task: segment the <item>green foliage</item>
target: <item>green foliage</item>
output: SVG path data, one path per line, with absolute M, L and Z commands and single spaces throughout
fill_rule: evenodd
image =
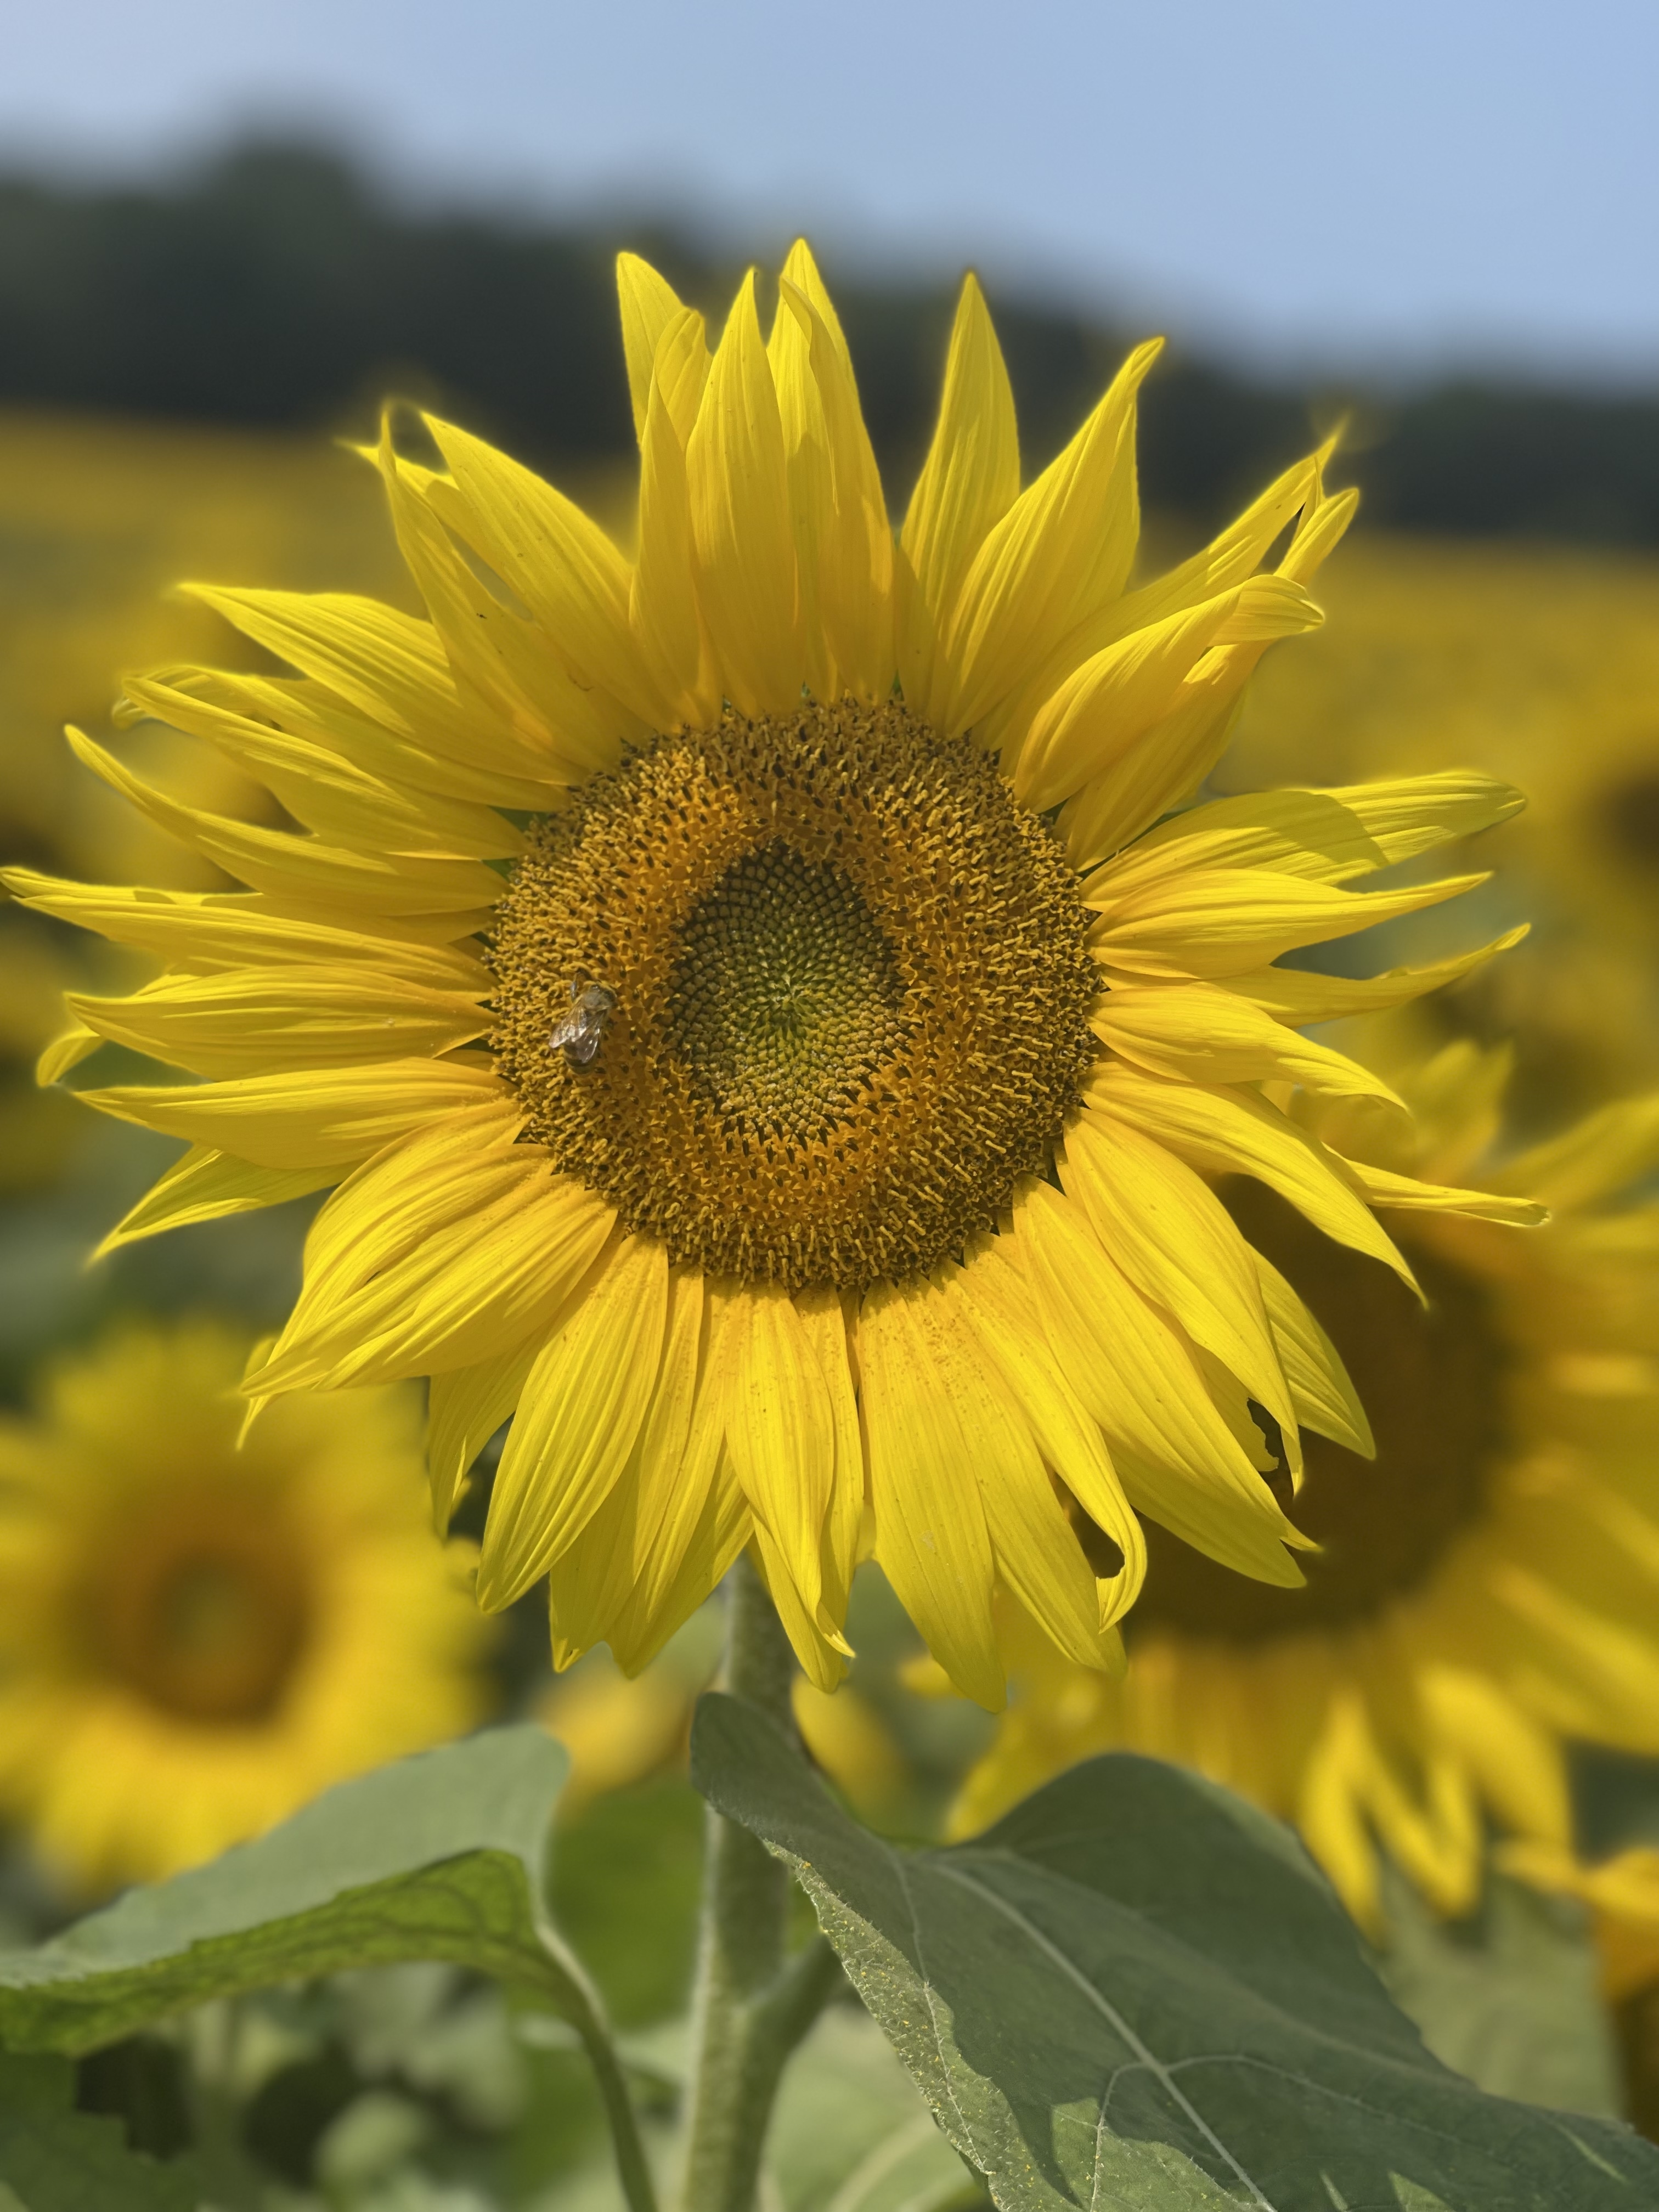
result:
M 1545 1897 L 1500 1873 L 1489 1873 L 1480 1909 L 1468 1920 L 1448 1923 L 1436 1917 L 1405 1878 L 1393 1872 L 1385 1893 L 1390 1942 L 1376 1964 L 1390 1994 L 1420 2028 L 1433 2055 L 1491 2093 L 1561 2110 L 1612 2115 L 1620 2109 L 1612 2028 L 1599 1990 L 1599 1963 L 1583 1908 L 1573 1900 Z
M 704 1809 L 696 1793 L 678 1777 L 665 1777 L 597 1799 L 560 1829 L 551 1894 L 556 1917 L 603 1991 L 611 2016 L 623 2027 L 641 2026 L 681 2011 L 687 2000 L 696 1942 Z
M 1286 1830 L 1183 1771 L 1123 1754 L 1091 1761 L 1037 1792 L 981 1839 L 946 1850 L 902 1852 L 854 1825 L 762 1714 L 719 1696 L 701 1705 L 693 1741 L 693 1777 L 718 1809 L 759 1834 L 797 1872 L 860 1995 L 889 2035 L 953 2145 L 985 2174 L 1001 2212 L 1048 2212 L 1082 2203 L 1206 2212 L 1237 2204 L 1291 2212 L 1398 2206 L 1425 2212 L 1624 2212 L 1659 2199 L 1659 2154 L 1613 2123 L 1553 2115 L 1487 2096 L 1434 2061 L 1363 1960 L 1351 1924 Z
M 72 2110 L 73 2069 L 60 2058 L 0 2056 L 0 2212 L 194 2212 L 199 2196 L 193 2172 L 184 2164 L 163 2166 L 135 2155 L 125 2148 L 119 2123 Z
M 552 1932 L 541 1907 L 550 1814 L 568 1765 L 565 1753 L 538 1726 L 498 1729 L 398 1763 L 332 1790 L 266 1837 L 154 1888 L 137 1890 L 39 1949 L 0 1955 L 0 2039 L 14 2050 L 85 2051 L 204 2000 L 343 1969 L 404 1960 L 452 1960 L 532 1990 L 568 2017 L 584 2015 L 588 2008 L 579 1969 Z
M 985 2203 L 981 2187 L 950 2145 L 887 2042 L 862 2009 L 838 2004 L 823 2015 L 784 2078 L 769 2131 L 766 2167 L 786 2212 L 950 2212 Z

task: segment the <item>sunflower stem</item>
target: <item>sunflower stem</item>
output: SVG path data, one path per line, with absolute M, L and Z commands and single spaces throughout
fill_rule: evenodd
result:
M 786 1955 L 790 1882 L 786 1870 L 749 1832 L 709 1808 L 706 1816 L 704 1875 L 694 2008 L 690 2122 L 683 2192 L 684 2212 L 752 2212 L 768 2121 L 784 2064 L 841 1978 L 834 1952 L 821 1936 L 793 1958 Z M 793 1656 L 769 1597 L 752 1564 L 744 1557 L 728 1578 L 726 1648 L 722 1687 L 760 1707 L 795 1740 L 791 1697 Z

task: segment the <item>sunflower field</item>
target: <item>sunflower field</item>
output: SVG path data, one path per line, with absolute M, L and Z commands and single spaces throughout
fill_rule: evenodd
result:
M 1215 531 L 1141 506 L 1136 442 L 1160 347 L 1131 348 L 1049 464 L 1030 466 L 995 320 L 971 276 L 957 298 L 914 484 L 881 465 L 837 303 L 800 241 L 774 278 L 691 301 L 632 252 L 617 259 L 620 362 L 638 460 L 542 474 L 437 408 L 396 401 L 356 440 L 15 409 L 0 436 L 0 2209 L 217 2212 L 1636 2212 L 1659 2191 L 1659 564 L 1642 551 L 1368 531 L 1363 454 L 1314 434 Z

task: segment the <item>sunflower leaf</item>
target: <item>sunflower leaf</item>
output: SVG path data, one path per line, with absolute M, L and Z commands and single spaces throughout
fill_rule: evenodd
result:
M 185 2161 L 163 2166 L 127 2150 L 119 2121 L 72 2110 L 73 2069 L 59 2059 L 0 2055 L 0 2208 L 9 2212 L 194 2212 L 200 2195 L 193 2169 Z
M 856 1988 L 902 2058 L 951 2144 L 984 2175 L 1000 2212 L 1132 2205 L 1149 2212 L 1332 2212 L 1332 2207 L 1410 2206 L 1415 2212 L 1614 2212 L 1659 2198 L 1659 2153 L 1614 2122 L 1555 2114 L 1486 2095 L 1432 2058 L 1363 1960 L 1350 1923 L 1289 1832 L 1227 1793 L 1179 1769 L 1125 1753 L 1093 1759 L 1045 1786 L 979 1839 L 945 1850 L 901 1850 L 860 1827 L 838 1808 L 764 1715 L 728 1697 L 702 1699 L 693 1738 L 693 1778 L 718 1811 L 750 1828 L 796 1872 Z
M 39 1948 L 0 1954 L 0 2044 L 13 2051 L 85 2052 L 204 2000 L 350 1968 L 416 1960 L 450 1960 L 526 1988 L 568 2017 L 592 2023 L 584 1975 L 550 1926 L 542 1905 L 550 1815 L 568 1765 L 565 1752 L 538 1726 L 495 1729 L 399 1762 L 334 1788 L 264 1837 L 156 1887 L 135 1890 Z

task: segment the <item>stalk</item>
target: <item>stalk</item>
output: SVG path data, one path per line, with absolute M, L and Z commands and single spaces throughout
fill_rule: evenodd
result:
M 684 2212 L 752 2212 L 767 2124 L 784 2064 L 836 1985 L 840 1970 L 832 1948 L 821 1936 L 793 1958 L 785 1955 L 790 1881 L 786 1870 L 749 1832 L 710 1809 L 706 1814 L 704 1876 L 694 2004 L 689 2137 L 683 2192 Z M 760 1576 L 745 1556 L 728 1577 L 726 1647 L 722 1687 L 760 1707 L 795 1740 L 790 1696 L 794 1657 Z

